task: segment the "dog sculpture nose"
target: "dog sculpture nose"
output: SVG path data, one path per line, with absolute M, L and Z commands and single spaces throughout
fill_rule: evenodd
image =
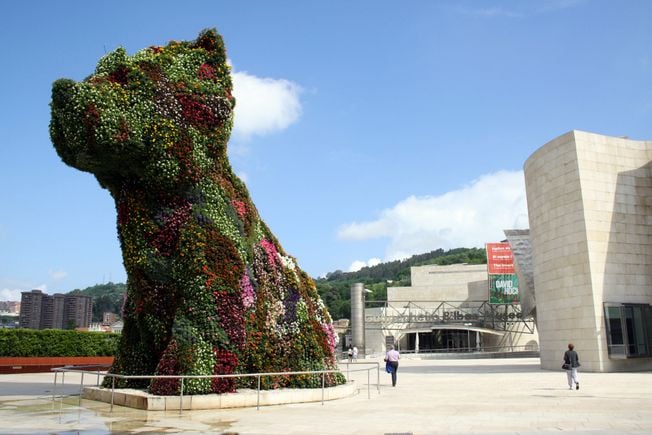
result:
M 64 162 L 72 166 L 76 167 L 76 161 L 74 153 L 69 149 L 68 145 L 70 142 L 67 137 L 72 133 L 68 127 L 69 123 L 65 119 L 74 119 L 72 112 L 74 109 L 72 102 L 75 84 L 74 80 L 66 79 L 59 79 L 53 83 L 52 94 L 51 108 L 53 116 L 50 126 L 50 133 L 54 146 Z

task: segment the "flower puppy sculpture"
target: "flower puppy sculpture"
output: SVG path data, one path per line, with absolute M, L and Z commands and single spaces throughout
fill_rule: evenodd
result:
M 129 375 L 200 375 L 335 369 L 335 341 L 330 317 L 311 279 L 282 248 L 258 214 L 243 183 L 233 174 L 225 150 L 232 126 L 235 102 L 222 38 L 213 30 L 204 30 L 195 41 L 171 42 L 165 47 L 149 47 L 129 56 L 121 47 L 101 59 L 93 74 L 80 83 L 62 78 L 53 83 L 50 132 L 55 149 L 65 163 L 80 170 L 93 173 L 102 187 L 107 189 L 116 202 L 118 235 L 128 279 L 122 339 L 110 373 Z M 237 385 L 234 378 L 209 378 L 184 381 L 184 395 L 234 391 Z M 147 387 L 153 394 L 180 394 L 181 381 L 167 378 L 150 381 L 134 380 L 119 382 L 120 386 Z M 263 378 L 264 387 L 307 387 L 322 383 L 319 376 L 291 377 Z M 341 374 L 326 376 L 328 386 L 343 382 Z

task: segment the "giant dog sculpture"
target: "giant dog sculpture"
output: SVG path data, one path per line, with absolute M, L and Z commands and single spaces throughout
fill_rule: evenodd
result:
M 244 184 L 233 173 L 225 152 L 232 126 L 235 102 L 222 38 L 213 30 L 204 30 L 195 41 L 171 42 L 165 47 L 150 47 L 129 56 L 122 47 L 100 59 L 94 73 L 79 83 L 64 78 L 53 83 L 50 132 L 55 149 L 65 163 L 80 170 L 94 174 L 101 186 L 109 191 L 116 203 L 118 235 L 128 278 L 123 333 L 111 373 L 129 375 L 197 375 L 330 369 L 335 367 L 335 340 L 330 318 L 310 277 L 297 267 L 295 259 L 287 255 L 259 215 Z M 184 383 L 184 394 L 235 391 L 234 378 L 193 379 Z M 148 387 L 154 394 L 180 394 L 180 381 L 168 378 L 151 381 L 118 381 L 119 386 Z M 311 387 L 321 378 L 312 376 L 294 377 L 277 376 L 263 379 L 264 388 L 284 386 Z M 340 374 L 326 376 L 328 386 L 343 382 Z

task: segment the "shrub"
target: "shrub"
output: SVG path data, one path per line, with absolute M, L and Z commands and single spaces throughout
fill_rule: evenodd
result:
M 97 332 L 89 332 L 64 330 L 0 329 L 0 357 L 59 357 L 92 356 L 114 356 L 120 334 Z

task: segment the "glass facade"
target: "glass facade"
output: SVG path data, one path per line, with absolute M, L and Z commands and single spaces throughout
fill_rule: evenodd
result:
M 652 306 L 645 304 L 627 304 L 605 303 L 604 307 L 609 357 L 616 358 L 652 357 Z
M 467 330 L 445 329 L 436 329 L 429 332 L 407 333 L 407 351 L 414 351 L 418 348 L 418 352 L 470 352 L 480 350 L 478 341 L 476 331 Z

